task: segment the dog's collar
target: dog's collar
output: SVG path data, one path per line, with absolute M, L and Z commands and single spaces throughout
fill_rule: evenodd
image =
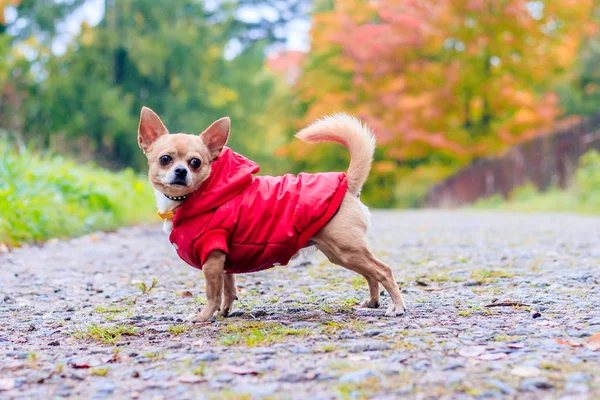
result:
M 182 201 L 188 198 L 189 196 L 189 194 L 188 194 L 181 196 L 174 196 L 176 197 L 169 196 L 163 193 L 164 196 L 171 200 L 176 201 Z
M 165 220 L 169 220 L 174 218 L 175 214 L 175 212 L 179 206 L 174 209 L 163 213 L 159 211 L 158 210 L 157 214 L 161 219 Z M 175 201 L 182 201 L 186 200 L 189 196 L 189 194 L 178 196 L 172 197 L 174 196 L 169 196 L 163 193 L 164 196 L 170 200 Z

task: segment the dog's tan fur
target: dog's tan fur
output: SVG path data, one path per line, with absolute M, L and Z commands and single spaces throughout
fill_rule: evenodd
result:
M 389 316 L 396 316 L 405 312 L 406 306 L 390 267 L 379 260 L 369 251 L 367 244 L 368 215 L 358 197 L 370 171 L 375 145 L 374 137 L 369 129 L 359 121 L 344 114 L 337 114 L 318 121 L 298 133 L 296 137 L 309 142 L 331 141 L 340 143 L 349 149 L 351 159 L 348 171 L 348 191 L 336 215 L 311 239 L 311 243 L 324 253 L 331 262 L 361 274 L 367 280 L 370 296 L 362 305 L 376 309 L 380 305 L 379 282 L 383 285 L 390 295 L 392 301 L 385 314 Z M 219 119 L 200 135 L 169 134 L 157 115 L 148 108 L 142 108 L 137 140 L 148 159 L 150 180 L 157 191 L 172 197 L 185 195 L 195 191 L 209 175 L 212 162 L 220 154 L 229 137 L 230 123 L 228 118 Z M 203 266 L 207 287 L 207 303 L 200 313 L 191 315 L 188 319 L 195 321 L 207 321 L 219 310 L 226 317 L 231 310 L 236 296 L 234 276 L 223 271 L 226 257 L 221 251 L 211 253 Z M 175 168 L 184 166 L 190 169 L 191 180 L 185 185 L 173 185 L 168 182 Z M 176 208 L 182 203 L 175 201 L 161 204 L 163 213 Z M 169 155 L 173 161 L 168 165 L 161 165 L 159 160 L 164 155 Z M 201 167 L 194 169 L 189 168 L 194 157 L 202 161 Z

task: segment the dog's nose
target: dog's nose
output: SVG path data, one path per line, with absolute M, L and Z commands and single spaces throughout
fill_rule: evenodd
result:
M 186 177 L 187 173 L 187 169 L 183 167 L 177 167 L 174 169 L 174 173 L 176 177 L 182 178 Z

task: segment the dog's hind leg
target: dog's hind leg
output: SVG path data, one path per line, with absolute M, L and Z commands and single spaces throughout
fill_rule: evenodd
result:
M 369 284 L 371 298 L 367 301 L 374 305 L 378 300 L 378 292 L 376 299 L 373 295 L 378 291 L 378 286 L 372 282 L 380 282 L 390 295 L 392 302 L 386 312 L 386 316 L 394 316 L 403 314 L 406 309 L 405 303 L 394 277 L 391 268 L 376 258 L 370 251 L 367 246 L 366 232 L 367 228 L 367 219 L 361 207 L 360 201 L 354 196 L 346 195 L 337 214 L 312 239 L 316 244 L 318 249 L 322 251 L 331 262 L 356 272 L 364 276 Z

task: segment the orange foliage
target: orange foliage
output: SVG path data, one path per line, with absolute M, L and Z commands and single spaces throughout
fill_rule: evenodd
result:
M 540 88 L 547 88 L 553 79 L 572 64 L 582 39 L 596 30 L 591 20 L 594 0 L 543 1 L 513 0 L 506 1 L 484 0 L 392 0 L 366 1 L 336 0 L 333 10 L 315 15 L 312 31 L 312 54 L 298 85 L 299 95 L 309 105 L 302 125 L 331 112 L 348 111 L 357 114 L 374 128 L 380 142 L 387 144 L 387 157 L 401 161 L 421 159 L 437 152 L 443 152 L 463 161 L 499 150 L 549 129 L 560 114 L 557 97 L 552 93 L 538 95 Z

